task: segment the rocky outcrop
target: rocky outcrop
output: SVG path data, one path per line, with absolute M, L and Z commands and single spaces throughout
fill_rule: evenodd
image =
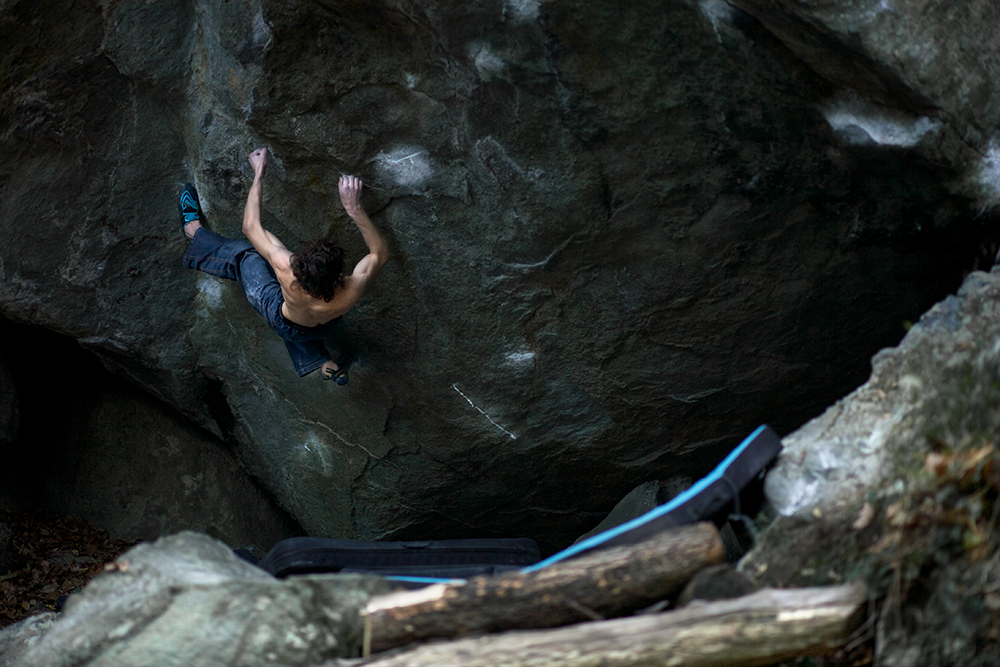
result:
M 0 632 L 0 664 L 12 664 L 12 656 L 20 666 L 175 665 L 315 665 L 332 658 L 360 656 L 362 645 L 362 623 L 360 611 L 371 595 L 388 591 L 388 586 L 378 578 L 347 575 L 298 577 L 284 582 L 235 557 L 226 546 L 199 533 L 183 533 L 132 549 L 78 594 L 72 595 L 57 622 L 49 624 L 50 615 L 34 618 Z M 47 627 L 37 628 L 29 646 L 24 638 L 26 624 L 44 622 Z
M 878 664 L 897 665 L 992 664 L 998 657 L 994 638 L 1000 625 L 1000 605 L 995 582 L 1000 575 L 995 555 L 1000 547 L 994 525 L 1000 506 L 1000 460 L 994 447 L 1000 426 L 1000 267 L 989 273 L 974 272 L 957 293 L 934 306 L 915 324 L 899 346 L 877 354 L 869 381 L 784 440 L 784 451 L 765 483 L 766 494 L 779 517 L 761 536 L 759 544 L 740 565 L 762 585 L 801 586 L 865 577 L 882 589 L 872 598 L 881 598 L 877 627 Z
M 311 534 L 365 538 L 527 535 L 560 546 L 593 525 L 620 496 L 642 481 L 700 474 L 761 420 L 790 429 L 863 380 L 871 351 L 897 340 L 902 324 L 955 287 L 985 239 L 985 223 L 957 194 L 963 174 L 921 153 L 952 121 L 929 113 L 914 118 L 913 139 L 886 147 L 853 143 L 822 113 L 837 87 L 806 66 L 760 23 L 725 2 L 616 3 L 482 1 L 453 5 L 386 0 L 343 3 L 242 0 L 225 3 L 4 3 L 0 27 L 10 54 L 2 66 L 0 158 L 8 168 L 0 181 L 0 213 L 6 240 L 0 252 L 0 312 L 72 335 L 114 368 L 229 442 L 243 464 Z M 358 358 L 345 389 L 296 378 L 281 345 L 231 285 L 179 268 L 184 242 L 176 227 L 174 197 L 183 181 L 196 182 L 212 229 L 237 235 L 248 175 L 244 155 L 259 143 L 271 146 L 275 158 L 265 189 L 265 225 L 294 249 L 310 237 L 334 233 L 357 258 L 363 245 L 336 201 L 339 173 L 361 173 L 368 185 L 365 203 L 392 246 L 391 263 L 329 344 Z

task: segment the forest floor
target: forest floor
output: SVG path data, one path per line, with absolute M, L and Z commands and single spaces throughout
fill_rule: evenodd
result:
M 106 531 L 94 529 L 70 517 L 57 517 L 38 512 L 13 514 L 0 511 L 0 524 L 6 525 L 12 532 L 12 540 L 8 548 L 13 554 L 13 563 L 8 572 L 0 572 L 0 629 L 40 612 L 56 611 L 59 597 L 77 592 L 123 552 L 132 547 L 133 543 L 110 539 Z

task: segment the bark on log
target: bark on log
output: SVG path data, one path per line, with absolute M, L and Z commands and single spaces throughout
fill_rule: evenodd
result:
M 701 569 L 724 560 L 725 550 L 715 526 L 709 522 L 673 529 L 641 544 L 612 548 L 555 564 L 535 572 L 476 578 L 462 584 L 435 585 L 424 589 L 373 598 L 368 604 L 365 622 L 366 655 L 421 640 L 526 628 L 545 628 L 624 615 L 673 596 Z
M 734 667 L 770 664 L 800 656 L 829 654 L 845 645 L 852 631 L 861 623 L 867 595 L 864 585 L 849 585 L 837 587 L 784 590 L 767 589 L 741 598 L 708 603 L 696 602 L 680 610 L 613 620 L 583 623 L 560 629 L 521 631 L 427 644 L 406 651 L 359 662 L 339 662 L 328 665 L 362 664 L 366 667 L 440 667 L 447 664 L 468 667 L 613 667 L 617 666 Z

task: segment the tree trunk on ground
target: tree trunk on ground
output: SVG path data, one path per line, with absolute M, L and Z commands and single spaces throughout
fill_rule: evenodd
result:
M 555 564 L 535 572 L 476 578 L 461 584 L 435 585 L 424 589 L 377 597 L 370 601 L 366 614 L 366 649 L 377 652 L 426 639 L 517 629 L 553 627 L 629 614 L 674 595 L 701 569 L 724 560 L 725 550 L 715 526 L 710 523 L 702 523 L 665 532 L 640 544 L 611 548 Z
M 845 645 L 853 631 L 860 623 L 867 594 L 864 585 L 856 584 L 837 587 L 784 590 L 767 589 L 741 598 L 708 603 L 698 602 L 676 611 L 613 620 L 583 623 L 565 628 L 515 632 L 427 644 L 408 651 L 362 661 L 328 663 L 327 667 L 352 664 L 368 667 L 438 667 L 442 665 L 462 665 L 466 667 L 613 667 L 617 666 L 736 667 L 767 664 L 800 656 L 829 654 Z

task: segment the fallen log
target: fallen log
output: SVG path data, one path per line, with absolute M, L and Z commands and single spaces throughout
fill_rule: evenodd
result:
M 708 603 L 697 601 L 680 610 L 613 620 L 589 622 L 559 629 L 519 631 L 426 644 L 405 651 L 358 662 L 335 662 L 327 666 L 353 664 L 368 667 L 439 667 L 446 664 L 467 667 L 614 667 L 618 666 L 737 667 L 768 664 L 797 657 L 829 654 L 846 644 L 853 630 L 862 622 L 867 593 L 864 585 L 847 585 L 838 587 L 783 590 L 766 589 L 744 597 Z
M 369 602 L 365 614 L 365 655 L 422 640 L 527 628 L 546 628 L 625 615 L 675 595 L 701 568 L 724 561 L 725 551 L 717 530 L 712 523 L 700 523 L 665 532 L 640 544 L 611 548 L 554 564 L 538 571 L 472 579 L 464 583 L 434 585 L 423 589 L 376 597 Z

